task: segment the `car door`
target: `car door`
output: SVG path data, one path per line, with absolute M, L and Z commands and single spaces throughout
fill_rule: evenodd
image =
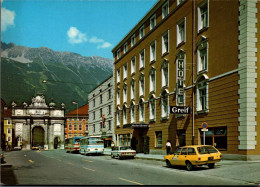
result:
M 181 152 L 178 158 L 177 164 L 183 166 L 187 165 L 186 164 L 185 162 L 187 157 L 187 148 L 182 148 Z
M 181 148 L 178 148 L 174 153 L 174 154 L 171 160 L 170 161 L 172 165 L 178 165 L 178 158 L 181 151 Z

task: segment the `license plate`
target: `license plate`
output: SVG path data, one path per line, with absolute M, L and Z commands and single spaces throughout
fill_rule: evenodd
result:
M 208 157 L 208 160 L 213 160 L 213 157 Z

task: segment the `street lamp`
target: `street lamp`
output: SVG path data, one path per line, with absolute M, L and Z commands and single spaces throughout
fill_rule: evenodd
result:
M 76 122 L 77 126 L 77 137 L 78 135 L 78 119 L 79 121 L 78 116 L 78 103 L 73 101 L 72 104 L 77 105 L 77 124 Z

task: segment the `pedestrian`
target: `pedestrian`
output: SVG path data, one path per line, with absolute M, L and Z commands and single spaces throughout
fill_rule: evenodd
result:
M 171 144 L 169 139 L 168 141 L 167 139 L 166 148 L 166 152 L 168 156 L 170 154 L 170 150 L 172 150 Z

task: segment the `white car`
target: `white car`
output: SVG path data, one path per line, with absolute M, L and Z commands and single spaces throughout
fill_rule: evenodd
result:
M 136 151 L 134 150 L 129 146 L 116 146 L 112 148 L 111 154 L 111 158 L 118 157 L 119 159 L 128 157 L 129 158 L 134 158 L 135 154 L 136 156 Z

